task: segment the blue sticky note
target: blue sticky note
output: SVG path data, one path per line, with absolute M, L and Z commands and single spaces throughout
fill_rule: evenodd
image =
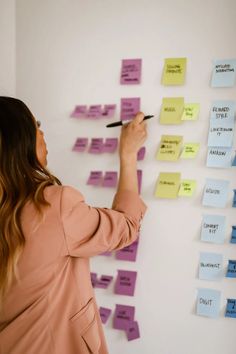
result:
M 210 317 L 215 318 L 219 316 L 220 308 L 220 304 L 221 292 L 216 290 L 210 289 L 206 289 L 200 288 L 199 290 L 198 288 L 197 305 L 197 313 L 198 315 Z
M 226 206 L 228 194 L 229 185 L 229 181 L 224 180 L 206 179 L 206 183 L 204 191 L 203 200 L 202 204 L 205 206 L 223 208 Z
M 227 304 L 226 308 L 225 317 L 227 317 L 236 318 L 236 299 L 227 299 Z
M 236 65 L 236 59 L 226 59 L 224 60 L 214 60 L 214 66 L 212 75 L 211 86 L 214 87 L 230 87 L 234 86 L 235 81 Z
M 224 121 L 210 120 L 210 125 L 208 139 L 208 146 L 211 147 L 232 147 L 233 143 L 234 131 L 234 121 Z
M 199 279 L 208 280 L 218 280 L 222 278 L 223 274 L 223 268 L 222 266 L 223 262 L 223 258 L 222 254 L 210 253 L 205 252 L 201 252 L 200 254 L 199 269 Z
M 236 225 L 234 226 L 232 226 L 231 241 L 229 242 L 233 243 L 236 243 Z
M 231 278 L 236 278 L 236 260 L 229 260 L 228 265 L 226 276 L 226 277 Z
M 236 166 L 236 153 L 232 162 L 232 166 Z
M 231 160 L 232 152 L 232 148 L 210 147 L 209 149 L 208 147 L 207 163 L 207 167 L 222 168 L 230 168 L 231 166 Z
M 233 192 L 234 191 L 233 201 L 232 206 L 232 207 L 236 207 L 236 191 L 234 188 Z
M 210 119 L 212 120 L 234 122 L 235 116 L 236 107 L 236 103 L 235 101 L 217 100 L 218 101 L 213 101 L 212 108 L 211 106 Z
M 220 244 L 224 242 L 226 225 L 226 217 L 222 215 L 204 215 L 203 217 L 201 233 L 201 240 L 203 241 Z

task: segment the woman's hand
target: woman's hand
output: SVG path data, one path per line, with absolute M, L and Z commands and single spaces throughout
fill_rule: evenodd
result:
M 144 119 L 144 113 L 140 112 L 136 114 L 136 115 L 132 122 L 131 122 L 127 124 L 123 125 L 121 132 L 120 139 L 120 145 L 119 149 L 120 159 L 123 160 L 128 160 L 133 158 L 137 159 L 137 153 L 138 151 L 142 146 L 146 139 L 147 135 L 146 122 L 142 120 Z

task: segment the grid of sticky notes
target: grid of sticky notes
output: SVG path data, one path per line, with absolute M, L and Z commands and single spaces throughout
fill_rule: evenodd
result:
M 217 100 L 212 103 L 210 114 L 210 122 L 208 140 L 207 167 L 214 168 L 230 168 L 234 166 L 235 154 L 233 150 L 233 143 L 235 123 L 236 102 L 228 100 Z M 214 281 L 219 281 L 225 278 L 231 279 L 236 277 L 236 259 L 226 259 L 222 253 L 208 252 L 201 252 L 199 257 L 198 276 L 199 280 Z M 230 188 L 229 180 L 208 178 L 207 177 L 203 194 L 202 205 L 205 207 L 218 208 L 222 209 L 227 207 Z M 227 227 L 227 220 L 226 215 L 204 213 L 202 220 L 201 233 L 200 238 L 202 242 L 206 242 L 212 244 L 224 244 Z M 220 316 L 221 292 L 217 289 L 199 288 L 197 296 L 197 306 L 196 311 L 198 315 L 207 317 L 216 318 Z M 229 61 L 225 61 L 215 61 L 215 65 L 212 77 L 211 87 L 233 87 L 235 79 L 236 60 Z M 225 317 L 236 318 L 236 299 L 227 297 L 226 302 Z M 230 244 L 236 244 L 236 225 L 232 225 L 231 231 Z M 232 207 L 236 207 L 236 194 L 234 189 L 234 193 Z M 227 263 L 226 271 L 223 263 Z
M 233 141 L 234 135 L 235 123 L 236 101 L 231 101 L 219 100 L 213 102 L 211 109 L 210 118 L 210 123 L 208 139 L 208 147 L 207 162 L 207 166 L 213 168 L 229 168 L 234 165 L 235 152 L 233 149 Z
M 136 339 L 140 337 L 138 322 L 134 319 L 135 310 L 135 306 L 120 305 L 116 304 L 113 320 L 113 328 L 116 329 L 125 331 L 128 341 Z M 134 296 L 136 283 L 137 271 L 119 270 L 114 284 L 113 290 L 114 294 L 121 295 L 130 296 Z M 92 287 L 99 289 L 107 289 L 112 285 L 113 276 L 108 275 L 104 275 L 98 276 L 97 273 L 92 272 L 91 277 Z M 112 309 L 104 307 L 100 307 L 99 310 L 101 319 L 103 324 L 106 324 L 108 320 L 112 313 Z
M 213 102 L 211 109 L 208 142 L 207 167 L 216 168 L 229 168 L 236 165 L 236 156 L 233 146 L 236 104 L 234 101 L 219 100 Z M 161 107 L 159 123 L 165 126 L 187 124 L 198 120 L 201 105 L 193 100 L 187 103 L 182 95 L 175 97 L 163 97 Z M 161 140 L 156 153 L 156 159 L 161 162 L 175 163 L 181 160 L 188 160 L 186 163 L 196 158 L 201 145 L 195 141 L 184 141 L 183 135 L 172 135 L 168 134 L 161 136 Z M 224 277 L 231 281 L 236 277 L 236 259 L 227 259 L 227 269 L 224 268 L 225 259 L 222 253 L 211 252 L 201 252 L 199 256 L 198 271 L 198 278 L 203 281 L 219 281 Z M 197 184 L 195 179 L 181 179 L 181 172 L 160 172 L 156 184 L 155 197 L 169 200 L 181 197 L 190 197 L 194 194 Z M 111 287 L 113 282 L 113 293 L 117 295 L 134 297 L 137 275 L 137 271 L 118 269 L 116 278 L 111 274 L 98 276 L 97 273 L 91 273 L 91 280 L 94 288 L 103 291 Z M 226 208 L 230 189 L 229 180 L 208 178 L 203 192 L 202 207 Z M 213 244 L 223 244 L 225 239 L 227 220 L 225 215 L 205 213 L 202 218 L 201 241 Z M 135 306 L 116 304 L 113 316 L 113 329 L 124 330 L 129 341 L 140 337 L 138 322 L 135 318 Z M 161 84 L 165 86 L 183 86 L 186 82 L 187 58 L 166 58 L 164 62 Z M 92 138 L 90 142 L 88 137 L 76 138 L 72 151 L 83 153 L 87 152 L 93 154 L 113 153 L 117 152 L 118 138 Z M 220 313 L 221 291 L 212 289 L 201 288 L 197 289 L 197 299 L 196 314 L 216 318 Z M 215 60 L 212 74 L 211 87 L 231 87 L 235 86 L 236 58 L 227 60 Z M 116 104 L 101 104 L 85 105 L 76 105 L 70 116 L 74 118 L 84 118 L 88 120 L 96 121 L 102 118 L 113 118 L 116 114 Z M 123 59 L 121 63 L 120 80 L 120 85 L 140 85 L 142 81 L 142 59 Z M 116 171 L 106 171 L 96 170 L 91 171 L 86 183 L 95 187 L 117 187 L 118 175 Z M 119 118 L 123 121 L 131 120 L 141 108 L 141 98 L 136 95 L 120 98 L 120 109 Z M 130 245 L 120 250 L 115 252 L 115 259 L 122 261 L 136 262 L 139 238 Z M 229 297 L 227 301 L 225 315 L 227 317 L 236 318 L 235 298 Z M 112 313 L 112 309 L 105 307 L 99 307 L 101 321 L 105 324 L 108 320 Z M 236 225 L 232 225 L 230 244 L 236 244 Z M 137 170 L 138 183 L 140 194 L 142 181 L 142 170 Z M 138 160 L 143 160 L 146 150 L 143 146 L 138 153 Z M 236 188 L 234 192 L 232 207 L 236 207 Z M 112 257 L 112 252 L 106 251 L 101 256 Z
M 113 294 L 117 295 L 133 297 L 135 295 L 135 291 L 137 276 L 137 271 L 131 270 L 118 269 L 116 279 L 113 275 L 107 274 L 98 275 L 95 271 L 91 273 L 91 278 L 92 286 L 98 291 L 104 291 L 111 288 L 114 279 L 113 290 Z M 128 341 L 134 340 L 139 338 L 140 334 L 138 322 L 135 318 L 135 307 L 130 305 L 116 304 L 114 311 L 110 308 L 101 306 L 99 310 L 102 323 L 106 324 L 113 312 L 113 328 L 124 331 Z M 92 138 L 89 146 L 88 138 L 77 138 L 73 148 L 74 151 L 81 152 L 87 152 L 91 154 L 95 154 L 112 153 L 116 152 L 118 144 L 118 139 L 114 138 Z M 124 59 L 121 66 L 120 81 L 120 85 L 135 85 L 141 83 L 141 77 L 142 59 Z M 100 186 L 105 187 L 110 187 L 117 188 L 118 176 L 117 171 L 107 171 L 104 173 L 100 170 L 91 171 L 86 184 L 96 187 Z M 141 101 L 139 97 L 126 97 L 120 99 L 120 120 L 128 121 L 132 119 L 140 109 Z M 136 261 L 139 242 L 139 236 L 138 239 L 128 246 L 115 252 L 115 259 L 119 261 L 134 262 Z M 146 152 L 145 146 L 142 146 L 137 153 L 137 161 L 144 160 Z M 137 169 L 138 192 L 141 193 L 142 179 L 142 169 Z M 108 251 L 101 254 L 101 256 L 109 257 L 113 256 L 113 252 Z

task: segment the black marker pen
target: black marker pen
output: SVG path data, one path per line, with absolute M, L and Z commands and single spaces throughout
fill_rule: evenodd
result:
M 118 122 L 111 123 L 105 126 L 107 127 L 111 127 L 122 126 L 122 125 L 130 122 L 131 121 L 127 121 L 123 120 L 125 121 L 120 120 L 122 121 L 116 121 Z M 146 120 L 151 118 L 155 116 L 153 115 L 148 115 L 146 116 L 145 116 L 143 120 Z

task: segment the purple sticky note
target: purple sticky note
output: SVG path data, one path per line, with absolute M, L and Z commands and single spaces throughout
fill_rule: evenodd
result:
M 140 98 L 122 98 L 121 100 L 121 104 L 120 119 L 122 120 L 133 119 L 137 112 L 138 113 L 140 110 Z
M 135 286 L 136 282 L 137 272 L 133 271 L 118 270 L 118 274 L 115 285 L 115 289 L 114 290 L 115 294 L 125 295 L 132 296 L 134 295 Z
M 90 185 L 96 186 L 101 185 L 102 179 L 102 171 L 92 171 L 91 170 L 90 175 L 87 181 L 87 184 Z
M 73 151 L 81 152 L 85 151 L 86 148 L 88 144 L 88 138 L 77 138 L 75 143 L 73 147 Z
M 129 322 L 126 331 L 128 341 L 134 340 L 140 338 L 140 335 L 138 323 L 137 321 L 132 321 L 134 322 Z
M 102 115 L 102 106 L 100 105 L 91 105 L 90 107 L 89 105 L 88 113 L 87 111 L 86 117 L 91 119 L 96 118 L 100 118 Z
M 103 148 L 103 152 L 107 152 L 111 153 L 115 152 L 118 146 L 118 138 L 106 138 Z
M 140 84 L 141 80 L 141 72 L 142 60 L 140 59 L 124 59 L 123 61 L 122 59 L 122 64 L 120 80 L 120 84 L 126 84 L 130 85 L 135 84 Z
M 138 152 L 137 156 L 137 160 L 143 160 L 144 159 L 146 150 L 145 146 L 143 146 L 143 148 L 142 146 Z
M 116 187 L 118 178 L 118 176 L 117 172 L 113 171 L 106 171 L 105 174 L 103 181 L 103 187 Z
M 92 286 L 95 287 L 96 286 L 97 278 L 97 273 L 91 272 L 90 273 Z
M 138 185 L 138 189 L 139 195 L 141 193 L 142 179 L 142 170 L 137 170 Z
M 110 316 L 112 311 L 110 310 L 112 309 L 101 307 L 100 306 L 99 311 L 102 323 L 105 324 Z
M 103 152 L 103 138 L 93 138 L 92 137 L 91 142 L 88 152 L 90 153 L 99 154 Z
M 136 261 L 138 245 L 138 240 L 135 240 L 131 245 L 124 247 L 124 248 L 117 251 L 116 252 L 116 256 L 115 254 L 116 259 L 130 261 L 134 262 Z
M 113 328 L 115 329 L 126 330 L 127 327 L 128 329 L 128 324 L 134 320 L 135 311 L 135 307 L 131 306 L 123 305 L 116 304 L 116 306 L 113 321 Z
M 85 117 L 87 113 L 87 106 L 85 105 L 77 105 L 74 110 L 71 114 L 71 117 L 78 118 L 85 118 Z
M 110 118 L 114 116 L 116 108 L 116 104 L 107 104 L 109 105 L 104 105 L 104 107 L 102 111 L 102 117 L 105 117 Z
M 101 279 L 97 279 L 95 287 L 98 288 L 107 289 L 111 282 L 113 278 L 113 276 L 103 275 L 99 278 Z

